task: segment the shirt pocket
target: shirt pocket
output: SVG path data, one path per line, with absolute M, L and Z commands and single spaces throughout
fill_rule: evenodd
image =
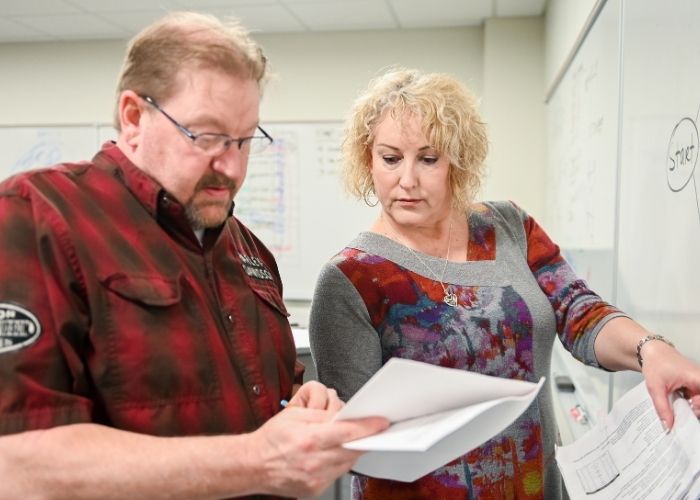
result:
M 179 283 L 176 279 L 170 279 L 157 276 L 130 276 L 120 273 L 109 276 L 103 280 L 103 284 L 106 288 L 128 300 L 148 306 L 171 306 L 181 301 L 181 291 Z
M 104 292 L 104 314 L 94 318 L 95 323 L 92 330 L 95 353 L 92 370 L 100 390 L 106 392 L 105 400 L 112 401 L 119 405 L 159 405 L 170 403 L 193 401 L 217 396 L 221 393 L 209 336 L 217 330 L 205 302 L 182 276 L 144 275 L 131 275 L 123 273 L 112 273 L 100 279 Z
M 279 288 L 271 281 L 256 280 L 255 278 L 245 277 L 250 288 L 258 298 L 262 300 L 266 305 L 274 311 L 281 314 L 286 318 L 290 315 L 286 308 Z

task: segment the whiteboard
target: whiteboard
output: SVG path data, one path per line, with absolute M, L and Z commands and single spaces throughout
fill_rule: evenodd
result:
M 276 257 L 284 286 L 285 299 L 311 300 L 316 280 L 324 263 L 344 247 L 358 232 L 368 229 L 377 215 L 377 210 L 349 197 L 343 190 L 340 172 L 340 152 L 342 125 L 338 122 L 309 122 L 305 123 L 277 122 L 264 126 L 274 139 L 272 147 L 261 156 L 251 156 L 245 183 L 236 198 L 235 214 L 254 231 L 271 250 Z
M 700 198 L 697 161 L 700 148 L 698 125 L 700 118 L 700 34 L 700 3 L 696 0 L 610 0 L 604 3 L 599 15 L 548 104 L 548 193 L 553 236 L 559 240 L 578 273 L 588 279 L 593 288 L 651 331 L 667 336 L 682 352 L 700 363 Z M 640 380 L 640 374 L 620 372 L 611 376 L 608 406 Z M 589 125 L 600 123 L 598 131 Z M 569 364 L 574 373 L 580 368 Z M 597 396 L 604 401 L 602 390 Z
M 619 197 L 619 239 L 617 293 L 619 305 L 649 329 L 670 338 L 682 352 L 700 363 L 700 201 L 697 162 L 699 147 L 697 130 L 700 106 L 700 3 L 696 0 L 636 0 L 624 2 L 624 25 L 621 145 L 621 177 Z M 629 384 L 616 386 L 619 392 L 629 389 Z
M 0 180 L 21 171 L 42 167 L 62 162 L 78 161 L 92 158 L 97 150 L 98 134 L 95 126 L 61 126 L 27 127 L 0 127 Z
M 615 227 L 619 116 L 618 103 L 620 80 L 620 0 L 610 0 L 602 6 L 549 100 L 546 111 L 547 127 L 547 179 L 545 193 L 548 211 L 544 226 L 554 241 L 559 244 L 565 258 L 594 291 L 606 300 L 614 303 Z M 577 394 L 593 422 L 598 421 L 607 413 L 609 388 L 612 380 L 609 373 L 580 364 L 557 342 L 555 348 L 553 366 L 563 366 L 576 385 Z
M 548 210 L 546 222 L 548 232 L 561 247 L 579 274 L 604 298 L 612 300 L 612 279 L 615 247 L 615 220 L 619 116 L 618 99 L 620 80 L 619 60 L 620 46 L 620 0 L 606 2 L 573 59 L 547 106 L 548 168 L 546 195 Z
M 236 199 L 235 214 L 259 236 L 276 257 L 282 278 L 285 299 L 311 300 L 316 279 L 323 264 L 346 245 L 357 233 L 368 228 L 378 213 L 376 208 L 370 208 L 346 195 L 341 184 L 339 157 L 342 129 L 340 122 L 272 122 L 265 128 L 274 138 L 273 146 L 262 155 L 250 157 L 246 180 Z M 67 161 L 91 159 L 104 141 L 116 138 L 116 133 L 110 125 L 84 125 L 86 126 L 0 127 L 0 179 L 20 171 Z

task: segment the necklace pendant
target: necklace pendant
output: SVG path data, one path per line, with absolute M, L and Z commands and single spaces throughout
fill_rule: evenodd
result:
M 454 293 L 446 293 L 443 299 L 444 302 L 451 307 L 456 307 L 458 302 L 457 295 Z

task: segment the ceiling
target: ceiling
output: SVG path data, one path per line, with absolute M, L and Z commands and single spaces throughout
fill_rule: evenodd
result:
M 546 0 L 0 0 L 0 42 L 16 42 L 130 38 L 142 28 L 168 11 L 177 10 L 194 10 L 211 13 L 220 16 L 235 15 L 253 32 L 277 33 L 380 29 L 400 29 L 467 26 L 479 26 L 488 17 L 541 16 L 544 12 Z

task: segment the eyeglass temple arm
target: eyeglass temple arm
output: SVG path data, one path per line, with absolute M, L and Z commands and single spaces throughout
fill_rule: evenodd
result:
M 268 134 L 262 127 L 258 125 L 257 128 L 266 138 L 270 140 L 270 144 L 271 143 L 275 142 L 271 135 Z

